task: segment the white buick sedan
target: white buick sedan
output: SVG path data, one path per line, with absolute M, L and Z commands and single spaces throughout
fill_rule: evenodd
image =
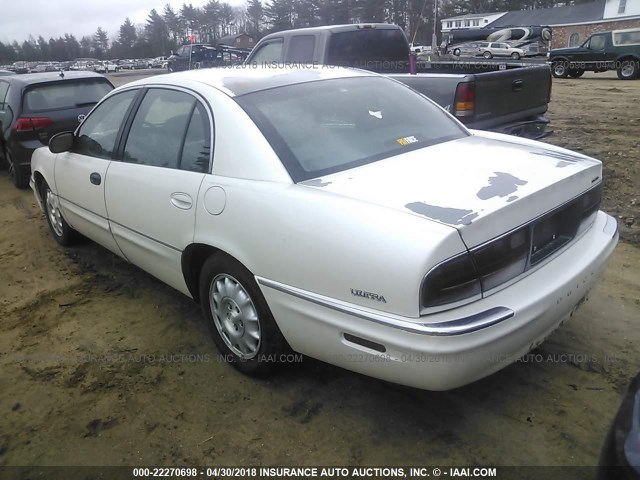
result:
M 69 245 L 77 231 L 201 303 L 215 343 L 227 360 L 245 373 L 264 373 L 291 350 L 379 379 L 439 391 L 464 385 L 506 366 L 536 346 L 574 312 L 597 280 L 618 240 L 616 220 L 600 211 L 602 164 L 592 158 L 545 144 L 487 132 L 470 131 L 434 103 L 400 83 L 371 73 L 334 68 L 296 69 L 199 69 L 144 79 L 115 89 L 96 106 L 74 133 L 61 133 L 33 154 L 31 186 L 58 243 Z

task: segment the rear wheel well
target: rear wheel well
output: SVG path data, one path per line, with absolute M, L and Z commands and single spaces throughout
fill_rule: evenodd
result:
M 43 176 L 40 172 L 37 171 L 33 173 L 33 177 L 36 185 L 37 187 L 37 193 L 42 201 L 41 191 L 43 186 L 46 182 Z
M 211 256 L 220 252 L 220 249 L 204 244 L 190 244 L 183 252 L 181 262 L 184 279 L 191 295 L 195 301 L 199 301 L 199 281 L 202 268 L 206 260 Z

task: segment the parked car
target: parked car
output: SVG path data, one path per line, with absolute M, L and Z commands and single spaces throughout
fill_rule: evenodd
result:
M 453 55 L 458 56 L 468 57 L 472 57 L 476 56 L 480 54 L 480 42 L 470 42 L 468 43 L 459 44 L 449 48 L 449 49 Z
M 167 68 L 167 57 L 163 56 L 161 56 L 153 59 L 150 64 L 150 68 Z
M 118 72 L 121 68 L 116 64 L 109 61 L 103 61 L 97 63 L 94 68 L 94 71 L 100 73 L 111 73 Z
M 478 54 L 488 59 L 495 57 L 510 57 L 516 60 L 526 55 L 523 49 L 510 46 L 508 43 L 502 42 L 479 42 Z
M 601 454 L 597 480 L 640 480 L 640 373 L 631 382 L 624 397 L 607 435 Z
M 13 75 L 16 73 L 8 70 L 1 69 L 3 70 L 0 70 L 0 76 Z
M 135 61 L 128 59 L 123 59 L 125 60 L 121 60 L 117 63 L 121 70 L 122 69 L 134 69 L 135 67 Z
M 470 131 L 430 100 L 399 82 L 362 70 L 315 68 L 278 68 L 209 69 L 153 77 L 119 87 L 99 103 L 75 132 L 61 133 L 33 154 L 31 185 L 56 241 L 67 246 L 78 231 L 200 302 L 221 357 L 246 373 L 262 373 L 286 359 L 288 349 L 355 371 L 397 383 L 437 390 L 463 385 L 503 368 L 539 344 L 581 304 L 603 269 L 618 240 L 616 220 L 599 210 L 602 180 L 602 162 L 565 149 L 494 133 Z
M 559 78 L 573 77 L 577 78 L 583 75 L 585 71 L 592 71 L 598 73 L 616 69 L 618 79 L 627 80 L 637 79 L 640 75 L 640 28 L 597 33 L 591 36 L 579 47 L 556 49 L 550 51 L 550 60 L 554 77 Z
M 10 171 L 14 184 L 20 188 L 27 188 L 29 180 L 31 155 L 36 148 L 47 145 L 49 140 L 54 134 L 75 128 L 83 116 L 107 93 L 113 89 L 113 85 L 101 75 L 91 72 L 67 72 L 62 74 L 58 73 L 40 73 L 0 77 L 0 154 Z
M 29 65 L 27 62 L 23 61 L 17 61 L 12 64 L 12 70 L 17 74 L 25 74 L 29 72 Z

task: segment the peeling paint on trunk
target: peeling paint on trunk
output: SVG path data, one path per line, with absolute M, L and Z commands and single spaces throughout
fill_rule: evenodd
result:
M 450 208 L 429 205 L 423 202 L 413 202 L 405 205 L 407 208 L 415 213 L 440 222 L 451 225 L 469 225 L 473 219 L 477 217 L 478 213 L 471 210 Z
M 301 183 L 304 185 L 315 187 L 325 187 L 331 184 L 331 182 L 325 182 L 321 179 L 314 179 L 306 181 Z
M 489 178 L 489 185 L 480 189 L 477 194 L 478 198 L 485 200 L 495 197 L 504 197 L 517 191 L 518 187 L 525 185 L 529 182 L 520 179 L 510 174 L 502 172 L 494 172 L 494 176 Z

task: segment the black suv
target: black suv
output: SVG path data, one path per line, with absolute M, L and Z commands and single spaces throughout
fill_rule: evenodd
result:
M 557 78 L 564 78 L 568 76 L 574 78 L 580 77 L 586 71 L 602 72 L 616 69 L 618 77 L 623 80 L 630 80 L 640 77 L 640 28 L 595 33 L 590 37 L 579 47 L 555 49 L 550 52 L 550 58 L 553 76 Z
M 107 78 L 94 72 L 65 72 L 63 73 L 42 73 L 7 76 L 0 77 L 0 157 L 10 172 L 14 183 L 19 188 L 26 188 L 29 184 L 31 155 L 35 149 L 47 145 L 50 137 L 59 132 L 75 130 L 81 120 L 103 96 L 114 88 Z

